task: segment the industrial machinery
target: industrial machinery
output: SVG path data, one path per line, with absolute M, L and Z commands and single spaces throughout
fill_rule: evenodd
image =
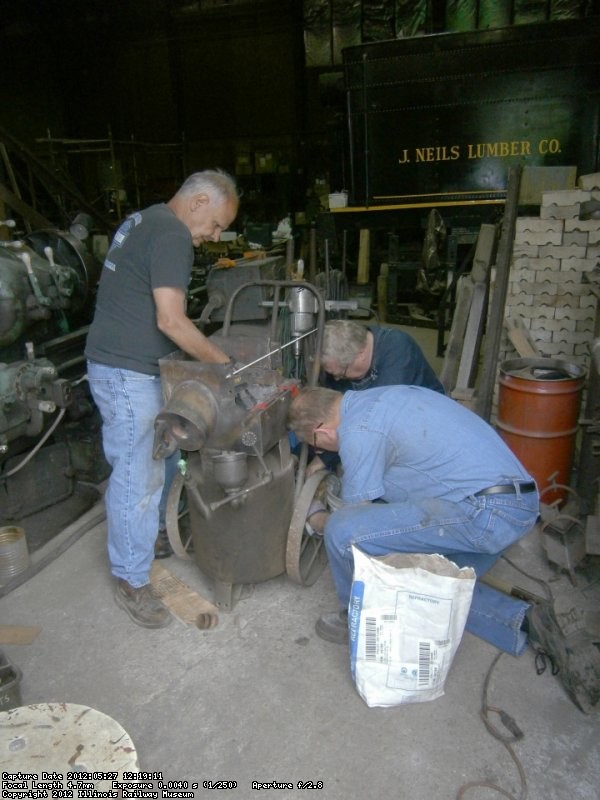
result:
M 32 458 L 55 430 L 69 408 L 70 419 L 79 419 L 94 412 L 85 388 L 80 385 L 85 371 L 83 352 L 87 318 L 93 306 L 92 300 L 100 266 L 79 240 L 69 233 L 49 229 L 32 233 L 18 240 L 0 242 L 0 493 L 3 518 L 16 518 L 51 504 L 69 494 L 73 488 L 73 472 L 67 442 L 55 444 L 33 463 Z M 79 430 L 74 438 L 82 438 Z
M 232 605 L 234 586 L 261 582 L 285 573 L 302 585 L 312 585 L 326 563 L 322 537 L 310 535 L 305 529 L 306 514 L 317 491 L 328 474 L 324 469 L 304 480 L 308 447 L 303 443 L 298 458 L 292 455 L 286 424 L 287 409 L 303 378 L 311 385 L 316 385 L 325 305 L 319 290 L 307 282 L 267 280 L 240 285 L 230 297 L 222 329 L 211 337 L 232 359 L 232 365 L 209 365 L 190 361 L 179 351 L 160 361 L 165 406 L 155 420 L 155 457 L 166 457 L 179 448 L 184 454 L 167 503 L 167 533 L 177 556 L 194 559 L 203 572 L 215 582 L 215 605 L 228 611 Z M 272 308 L 270 325 L 231 325 L 232 311 L 241 292 L 273 289 L 273 300 L 264 301 Z M 284 377 L 281 352 L 289 346 L 294 350 L 294 364 L 309 364 L 308 374 Z M 289 341 L 280 342 L 282 310 L 291 330 Z M 310 351 L 310 341 L 317 346 Z

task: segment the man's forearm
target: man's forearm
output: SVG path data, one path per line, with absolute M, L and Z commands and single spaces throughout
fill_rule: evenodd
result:
M 168 330 L 162 330 L 177 346 L 189 355 L 200 361 L 208 363 L 228 363 L 230 359 L 227 354 L 200 332 L 189 318 L 185 318 L 171 325 Z

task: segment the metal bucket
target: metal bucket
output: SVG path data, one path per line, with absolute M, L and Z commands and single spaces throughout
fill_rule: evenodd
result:
M 580 367 L 562 360 L 545 358 L 519 358 L 506 361 L 500 365 L 499 396 L 497 427 L 500 435 L 530 474 L 536 479 L 544 503 L 563 502 L 567 496 L 565 489 L 543 491 L 553 484 L 570 486 L 571 470 L 576 436 L 578 428 L 578 416 L 585 371 Z
M 20 669 L 11 663 L 9 659 L 0 651 L 0 712 L 5 711 L 21 706 L 22 702 L 20 688 L 20 683 L 22 678 L 22 674 Z
M 5 526 L 0 528 L 0 586 L 8 583 L 16 576 L 26 570 L 30 564 L 30 557 L 25 532 L 21 527 L 15 526 Z

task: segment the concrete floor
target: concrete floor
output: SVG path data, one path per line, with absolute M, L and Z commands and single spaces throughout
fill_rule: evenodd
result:
M 230 613 L 221 613 L 217 627 L 207 632 L 175 619 L 167 629 L 149 630 L 137 627 L 115 603 L 105 552 L 105 529 L 101 501 L 84 517 L 95 524 L 46 566 L 0 600 L 0 620 L 4 625 L 40 626 L 40 633 L 28 644 L 1 645 L 2 652 L 23 672 L 20 687 L 23 705 L 49 702 L 81 704 L 98 710 L 119 722 L 134 741 L 141 770 L 162 771 L 164 779 L 196 782 L 195 797 L 211 797 L 215 792 L 202 786 L 203 781 L 236 781 L 237 787 L 220 793 L 244 799 L 257 794 L 252 782 L 291 782 L 295 788 L 262 790 L 269 797 L 305 797 L 312 792 L 296 787 L 302 781 L 323 782 L 317 796 L 333 800 L 372 798 L 409 798 L 413 800 L 452 800 L 463 785 L 471 781 L 495 783 L 515 798 L 522 798 L 517 766 L 503 743 L 489 734 L 480 717 L 484 679 L 498 651 L 465 632 L 441 698 L 425 703 L 386 708 L 369 708 L 358 694 L 351 680 L 347 648 L 319 640 L 313 629 L 318 615 L 336 607 L 334 588 L 327 568 L 312 587 L 300 587 L 284 576 L 247 588 Z M 600 797 L 600 711 L 585 715 L 570 700 L 557 677 L 536 674 L 531 650 L 518 658 L 502 655 L 491 677 L 488 702 L 512 716 L 524 735 L 512 748 L 526 775 L 528 800 L 589 800 Z M 550 582 L 554 594 L 573 598 L 585 608 L 589 625 L 596 625 L 600 583 L 598 569 L 578 573 L 578 588 L 549 566 L 543 554 L 539 531 L 535 530 L 510 551 L 511 559 L 529 573 Z M 211 598 L 212 586 L 195 564 L 173 557 L 160 563 L 201 595 Z M 540 595 L 540 587 L 503 562 L 493 572 L 498 577 Z M 34 564 L 74 535 L 76 523 L 34 556 Z M 464 796 L 482 799 L 499 795 L 486 788 L 473 788 Z M 507 733 L 492 715 L 502 735 Z

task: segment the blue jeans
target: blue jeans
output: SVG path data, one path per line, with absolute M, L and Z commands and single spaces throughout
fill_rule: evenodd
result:
M 401 501 L 344 506 L 330 516 L 325 527 L 325 545 L 333 578 L 342 608 L 348 608 L 353 574 L 352 544 L 371 556 L 382 556 L 394 552 L 442 554 L 461 567 L 472 566 L 479 577 L 488 571 L 499 558 L 504 550 L 528 532 L 536 522 L 539 510 L 539 497 L 537 492 L 522 494 L 499 494 L 476 497 L 472 496 L 459 503 L 430 498 L 415 504 L 408 495 Z M 522 654 L 527 642 L 526 634 L 520 629 L 529 604 L 497 591 L 477 581 L 467 622 L 466 629 L 512 655 Z
M 149 574 L 154 555 L 154 547 L 159 525 L 159 504 L 165 480 L 165 463 L 163 459 L 153 460 L 154 419 L 163 406 L 160 377 L 108 366 L 88 360 L 87 372 L 90 391 L 103 419 L 102 436 L 105 456 L 112 469 L 105 496 L 108 536 L 108 554 L 112 575 L 123 579 L 136 588 L 149 583 Z

